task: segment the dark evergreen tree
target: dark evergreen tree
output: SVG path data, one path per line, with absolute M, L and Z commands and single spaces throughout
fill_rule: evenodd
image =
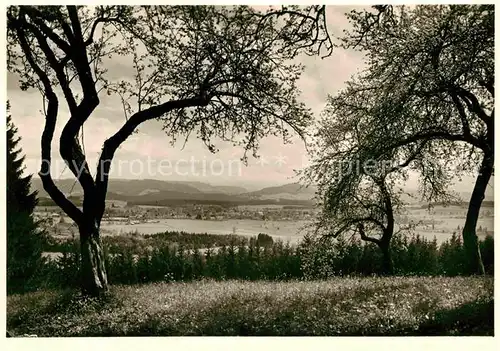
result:
M 30 191 L 31 175 L 23 176 L 25 158 L 21 154 L 22 150 L 18 146 L 20 138 L 16 137 L 17 129 L 12 122 L 10 114 L 7 118 L 7 184 L 6 189 L 7 209 L 7 292 L 26 290 L 32 288 L 37 269 L 41 262 L 42 242 L 43 236 L 32 216 L 35 207 L 37 203 L 37 193 Z M 10 107 L 7 103 L 7 112 Z
M 7 120 L 7 202 L 7 209 L 8 213 L 13 211 L 18 212 L 26 212 L 30 214 L 32 213 L 37 202 L 36 192 L 30 192 L 31 174 L 23 177 L 24 163 L 25 157 L 21 155 L 21 149 L 17 148 L 20 138 L 16 137 L 17 129 L 12 122 L 11 115 L 7 115 Z

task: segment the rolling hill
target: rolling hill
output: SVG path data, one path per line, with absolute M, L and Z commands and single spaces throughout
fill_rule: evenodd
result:
M 111 179 L 109 183 L 107 199 L 125 201 L 131 204 L 152 205 L 173 205 L 189 203 L 219 204 L 226 205 L 255 204 L 312 205 L 316 189 L 314 186 L 305 187 L 297 183 L 291 183 L 278 186 L 265 187 L 257 191 L 248 192 L 244 187 L 236 186 L 221 186 L 195 181 L 167 181 L 148 179 L 135 180 Z M 63 179 L 56 181 L 57 186 L 68 196 L 78 199 L 82 194 L 81 186 L 72 179 Z M 407 194 L 403 194 L 402 200 L 410 204 L 423 204 L 419 198 L 420 192 L 414 189 L 406 189 Z M 48 198 L 48 194 L 43 189 L 42 184 L 39 178 L 32 178 L 32 190 L 37 190 L 40 198 Z M 460 195 L 464 203 L 468 202 L 470 194 L 462 191 Z M 485 201 L 493 204 L 493 195 L 486 194 Z
M 137 205 L 179 205 L 189 203 L 230 205 L 256 205 L 275 204 L 308 206 L 313 205 L 312 198 L 315 193 L 308 188 L 302 188 L 297 184 L 288 184 L 281 186 L 264 188 L 256 192 L 248 192 L 246 188 L 235 186 L 217 186 L 201 182 L 164 181 L 147 179 L 139 180 L 121 180 L 111 179 L 108 188 L 107 200 L 118 200 Z M 81 186 L 72 179 L 64 179 L 55 182 L 57 186 L 68 196 L 79 198 L 83 193 Z M 32 190 L 37 190 L 40 198 L 44 199 L 43 203 L 51 203 L 39 179 L 34 178 L 32 182 Z
M 230 195 L 235 194 L 241 194 L 247 192 L 246 188 L 233 186 L 216 186 L 206 183 L 201 182 L 167 181 L 148 179 L 133 180 L 121 179 L 110 179 L 108 189 L 109 193 L 119 194 L 125 196 L 142 196 L 150 194 L 154 194 L 164 192 L 173 192 L 187 194 L 194 194 L 217 193 Z M 84 194 L 80 184 L 73 179 L 62 179 L 55 181 L 57 185 L 65 194 L 78 195 Z M 44 191 L 40 178 L 32 178 L 32 190 L 37 190 L 40 197 L 48 197 L 48 194 Z
M 269 199 L 308 200 L 312 200 L 315 194 L 316 188 L 312 187 L 306 187 L 297 183 L 290 183 L 280 186 L 276 186 L 263 188 L 263 189 L 245 194 L 247 196 L 254 199 Z

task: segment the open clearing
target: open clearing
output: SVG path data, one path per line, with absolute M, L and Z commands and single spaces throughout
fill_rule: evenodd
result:
M 336 278 L 325 281 L 259 282 L 237 281 L 201 281 L 190 283 L 164 283 L 130 286 L 112 286 L 109 296 L 100 300 L 84 300 L 75 291 L 42 291 L 21 295 L 7 296 L 7 329 L 14 335 L 35 334 L 39 336 L 115 336 L 220 335 L 493 335 L 493 277 L 473 277 L 401 277 L 375 278 Z

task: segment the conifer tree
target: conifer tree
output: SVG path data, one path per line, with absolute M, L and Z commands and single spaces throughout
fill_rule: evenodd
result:
M 7 115 L 7 184 L 6 188 L 7 208 L 7 288 L 8 292 L 27 290 L 32 286 L 37 269 L 41 263 L 42 241 L 42 232 L 38 230 L 37 225 L 32 216 L 37 203 L 36 192 L 30 192 L 31 175 L 23 176 L 25 157 L 21 154 L 22 149 L 18 147 L 20 138 L 16 136 L 17 129 L 12 122 L 11 116 Z M 7 112 L 10 107 L 7 103 Z
M 20 138 L 16 137 L 17 129 L 12 122 L 11 114 L 7 118 L 7 201 L 7 209 L 8 213 L 13 212 L 25 212 L 29 214 L 32 213 L 37 202 L 36 192 L 30 192 L 31 175 L 23 176 L 24 165 L 25 157 L 21 155 L 22 149 L 17 148 Z

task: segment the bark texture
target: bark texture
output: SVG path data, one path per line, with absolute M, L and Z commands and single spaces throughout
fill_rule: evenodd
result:
M 485 155 L 480 168 L 480 172 L 476 180 L 469 204 L 463 231 L 463 242 L 466 255 L 466 265 L 467 273 L 472 274 L 485 274 L 484 266 L 482 260 L 476 230 L 480 210 L 488 183 L 493 173 L 494 159 L 493 155 Z
M 382 266 L 383 272 L 383 274 L 388 275 L 392 275 L 394 272 L 394 266 L 390 250 L 389 242 L 385 243 L 381 243 L 379 246 L 382 252 L 383 258 Z
M 86 226 L 80 230 L 81 254 L 81 263 L 82 293 L 86 295 L 95 296 L 100 296 L 108 290 L 108 285 L 104 255 L 98 229 L 94 228 L 88 229 L 90 227 Z

